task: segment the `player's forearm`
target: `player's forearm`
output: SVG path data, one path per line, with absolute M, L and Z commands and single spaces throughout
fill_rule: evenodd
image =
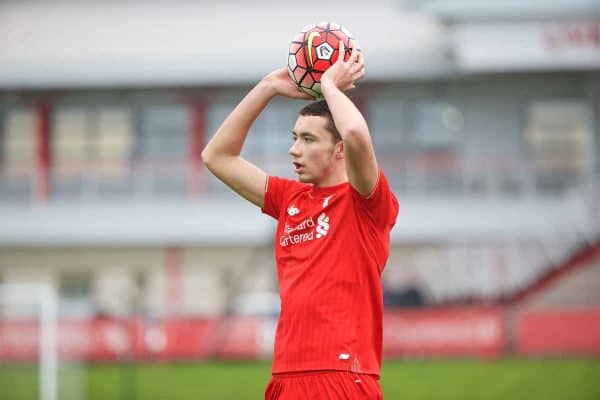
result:
M 209 166 L 223 158 L 234 156 L 239 156 L 250 128 L 254 122 L 270 101 L 277 94 L 274 90 L 268 83 L 261 81 L 251 90 L 229 115 L 221 125 L 215 134 L 202 151 L 202 160 Z
M 333 81 L 323 81 L 321 84 L 322 91 L 331 111 L 336 127 L 345 143 L 350 142 L 370 142 L 368 126 L 364 118 L 358 109 L 350 99 L 337 87 Z
M 336 126 L 344 143 L 344 150 L 346 169 L 349 181 L 353 188 L 362 195 L 366 196 L 371 194 L 377 182 L 378 170 L 375 154 L 366 121 L 358 109 L 348 97 L 331 82 L 326 80 L 322 85 L 322 91 L 331 111 Z

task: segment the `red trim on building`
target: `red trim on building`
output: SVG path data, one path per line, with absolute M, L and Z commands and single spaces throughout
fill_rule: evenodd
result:
M 503 308 L 472 307 L 464 308 L 413 309 L 386 311 L 384 315 L 383 352 L 385 357 L 467 356 L 495 357 L 503 354 L 507 340 L 507 334 L 505 326 L 505 312 Z
M 36 128 L 37 132 L 36 151 L 36 169 L 35 196 L 36 200 L 44 202 L 50 197 L 51 191 L 50 179 L 51 173 L 51 150 L 50 146 L 51 138 L 50 107 L 46 104 L 41 104 L 36 107 Z
M 557 310 L 547 310 L 527 311 L 519 315 L 516 328 L 516 349 L 518 354 L 529 355 L 561 355 L 565 354 L 589 356 L 600 355 L 600 309 L 581 309 L 577 310 L 571 309 Z
M 518 315 L 515 330 L 515 349 L 509 348 L 506 308 L 473 307 L 465 308 L 423 309 L 386 311 L 384 315 L 383 350 L 384 358 L 403 357 L 471 357 L 486 358 L 511 354 L 540 356 L 595 356 L 600 354 L 600 309 L 530 311 Z M 57 337 L 60 356 L 68 359 L 94 361 L 124 361 L 128 356 L 140 360 L 200 360 L 210 358 L 237 359 L 254 359 L 272 355 L 275 324 L 275 319 L 260 316 L 204 317 L 168 317 L 160 319 L 124 318 L 62 318 L 57 321 Z M 0 362 L 33 362 L 39 357 L 39 321 L 20 318 L 6 318 L 0 321 Z

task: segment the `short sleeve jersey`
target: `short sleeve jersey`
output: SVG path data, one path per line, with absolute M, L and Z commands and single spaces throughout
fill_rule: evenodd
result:
M 319 187 L 291 180 L 270 176 L 267 182 L 263 212 L 278 220 L 275 236 L 275 252 L 281 301 L 281 311 L 276 331 L 273 368 L 273 373 L 315 370 L 341 370 L 380 375 L 382 353 L 382 323 L 383 309 L 381 275 L 389 254 L 390 231 L 397 217 L 399 206 L 384 174 L 380 171 L 375 189 L 369 197 L 362 196 L 347 182 L 331 187 Z

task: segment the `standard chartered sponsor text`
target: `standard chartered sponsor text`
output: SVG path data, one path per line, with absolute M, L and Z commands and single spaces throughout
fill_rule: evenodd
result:
M 289 245 L 294 245 L 299 244 L 303 242 L 313 240 L 314 238 L 314 230 L 306 233 L 295 234 L 291 235 L 282 235 L 280 238 L 280 244 L 282 247 L 286 247 Z
M 298 231 L 304 230 L 304 229 L 313 227 L 316 225 L 315 224 L 312 217 L 308 217 L 300 223 L 294 227 L 290 227 L 286 222 L 284 229 L 284 232 L 289 235 L 293 232 Z
M 314 229 L 311 229 L 310 232 L 299 232 L 311 228 L 315 228 L 315 222 L 312 217 L 308 217 L 301 222 L 297 225 L 293 227 L 289 226 L 286 222 L 284 229 L 285 234 L 279 237 L 279 245 L 282 247 L 286 247 L 291 245 L 298 244 L 309 241 L 314 239 L 315 235 Z
M 314 239 L 314 230 L 311 229 L 311 231 L 302 233 L 299 232 L 309 228 L 314 228 L 315 223 L 312 217 L 308 217 L 296 226 L 291 227 L 286 223 L 284 230 L 285 234 L 281 236 L 279 242 L 280 246 L 285 247 L 302 243 L 303 242 L 309 241 Z M 298 231 L 299 233 L 293 233 Z
M 326 236 L 330 227 L 329 218 L 325 213 L 321 213 L 316 224 L 312 216 L 304 219 L 305 220 L 294 226 L 290 226 L 287 222 L 285 225 L 283 230 L 284 234 L 280 236 L 279 243 L 281 247 L 286 247 L 290 245 L 296 245 L 304 242 L 311 241 L 316 238 L 319 239 Z M 316 228 L 316 236 L 315 233 L 315 226 Z

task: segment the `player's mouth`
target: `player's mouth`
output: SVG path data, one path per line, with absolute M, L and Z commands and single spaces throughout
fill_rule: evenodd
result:
M 300 173 L 304 171 L 304 165 L 300 163 L 296 162 L 293 162 L 294 168 L 295 173 Z

